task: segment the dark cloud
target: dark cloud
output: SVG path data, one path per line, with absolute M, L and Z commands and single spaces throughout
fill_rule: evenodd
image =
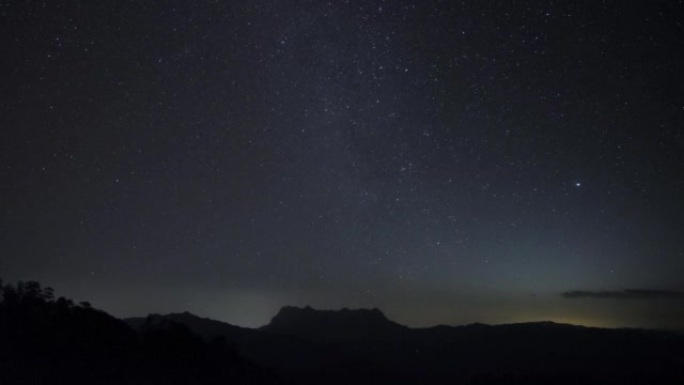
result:
M 562 293 L 562 297 L 571 299 L 580 298 L 607 299 L 684 299 L 684 292 L 664 290 L 634 289 L 627 289 L 620 291 L 583 291 L 581 290 L 569 291 Z

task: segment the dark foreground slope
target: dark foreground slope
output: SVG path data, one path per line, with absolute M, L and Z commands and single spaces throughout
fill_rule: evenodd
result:
M 78 305 L 64 298 L 55 299 L 51 289 L 42 287 L 36 282 L 19 283 L 15 286 L 3 286 L 0 295 L 0 384 L 219 384 L 240 383 L 263 384 L 277 383 L 275 377 L 242 357 L 220 338 L 207 342 L 190 332 L 186 326 L 169 322 L 161 322 L 154 325 L 141 325 L 137 333 L 124 322 L 92 308 L 86 302 Z
M 684 337 L 678 334 L 643 330 L 591 328 L 545 322 L 491 326 L 479 324 L 457 327 L 441 326 L 423 329 L 411 329 L 388 320 L 379 310 L 359 310 L 321 311 L 308 308 L 286 307 L 267 325 L 257 330 L 240 328 L 213 320 L 200 318 L 188 313 L 149 317 L 146 322 L 155 323 L 165 319 L 186 324 L 192 330 L 206 338 L 221 334 L 242 354 L 259 364 L 274 368 L 282 375 L 299 383 L 382 383 L 405 384 L 433 383 L 466 384 L 684 384 Z M 144 319 L 133 319 L 128 323 L 141 324 Z
M 441 326 L 423 329 L 413 329 L 394 323 L 376 309 L 321 311 L 310 308 L 284 307 L 270 324 L 258 329 L 242 328 L 187 313 L 149 316 L 121 321 L 83 303 L 77 305 L 64 298 L 55 299 L 51 290 L 33 282 L 1 286 L 0 317 L 0 384 L 400 384 L 684 384 L 684 335 L 642 330 L 615 330 L 581 327 L 547 322 L 493 326 L 479 324 L 457 327 Z

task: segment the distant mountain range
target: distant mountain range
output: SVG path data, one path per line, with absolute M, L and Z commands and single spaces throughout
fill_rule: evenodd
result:
M 219 336 L 235 348 L 237 352 L 258 365 L 272 369 L 297 383 L 382 383 L 405 384 L 428 383 L 465 383 L 469 384 L 514 383 L 584 384 L 589 383 L 684 383 L 684 336 L 675 333 L 635 329 L 605 329 L 544 322 L 498 325 L 473 324 L 464 326 L 439 326 L 417 329 L 404 326 L 391 321 L 379 309 L 337 310 L 316 310 L 311 308 L 283 307 L 268 325 L 257 329 L 243 328 L 187 313 L 149 316 L 124 320 L 135 329 L 158 326 L 168 323 L 181 323 L 208 341 Z
M 634 329 L 602 329 L 544 322 L 490 326 L 481 324 L 411 328 L 392 322 L 378 309 L 324 311 L 310 308 L 285 307 L 266 325 L 260 328 L 244 328 L 186 313 L 158 315 L 120 320 L 92 307 L 86 302 L 77 304 L 63 297 L 55 297 L 53 290 L 31 281 L 0 286 L 0 385 L 37 384 L 185 385 L 266 384 L 390 384 L 394 385 L 433 384 L 485 385 L 490 384 L 602 384 L 684 384 L 684 334 Z

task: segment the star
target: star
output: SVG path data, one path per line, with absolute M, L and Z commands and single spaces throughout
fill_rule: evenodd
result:
M 653 1 L 615 14 L 595 2 L 529 3 L 504 2 L 496 9 L 474 2 L 466 6 L 434 0 L 404 6 L 384 0 L 370 7 L 316 2 L 237 0 L 230 2 L 128 2 L 112 9 L 111 24 L 100 24 L 101 7 L 84 2 L 76 17 L 59 2 L 3 2 L 2 12 L 16 21 L 2 24 L 3 58 L 0 79 L 8 99 L 0 104 L 0 144 L 3 227 L 0 236 L 3 282 L 39 277 L 70 292 L 80 292 L 83 276 L 99 284 L 84 298 L 122 316 L 145 310 L 185 311 L 189 295 L 205 298 L 193 305 L 216 309 L 216 317 L 225 321 L 246 320 L 254 327 L 269 322 L 261 316 L 280 307 L 327 296 L 329 306 L 361 307 L 370 302 L 347 294 L 366 292 L 388 312 L 417 314 L 414 325 L 464 321 L 507 322 L 529 311 L 542 319 L 554 317 L 558 309 L 578 315 L 586 310 L 559 295 L 560 291 L 651 287 L 681 289 L 684 258 L 677 258 L 684 225 L 681 143 L 684 92 L 675 85 L 684 64 L 671 31 L 679 31 L 678 20 Z M 682 314 L 663 305 L 626 311 L 632 302 L 622 300 L 621 320 L 596 307 L 597 324 L 615 318 L 620 325 L 663 325 L 663 319 L 684 320 Z M 510 307 L 492 305 L 500 293 L 512 296 L 531 291 L 551 301 L 546 314 L 524 299 Z M 404 298 L 394 285 L 397 274 L 411 285 L 411 298 Z M 103 286 L 140 288 L 139 295 L 114 295 Z M 234 291 L 243 307 L 223 306 L 222 292 Z M 447 311 L 422 312 L 425 303 L 457 303 Z M 173 282 L 181 282 L 166 302 L 155 298 Z M 627 266 L 613 274 L 597 274 L 613 266 Z

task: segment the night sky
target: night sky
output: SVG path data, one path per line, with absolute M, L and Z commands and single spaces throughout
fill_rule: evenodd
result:
M 6 282 L 35 279 L 76 300 L 85 300 L 117 317 L 185 311 L 243 326 L 261 326 L 284 305 L 336 308 L 380 307 L 393 320 L 412 326 L 549 320 L 587 325 L 684 328 L 684 30 L 682 1 L 265 1 L 10 1 L 0 2 L 0 277 Z

